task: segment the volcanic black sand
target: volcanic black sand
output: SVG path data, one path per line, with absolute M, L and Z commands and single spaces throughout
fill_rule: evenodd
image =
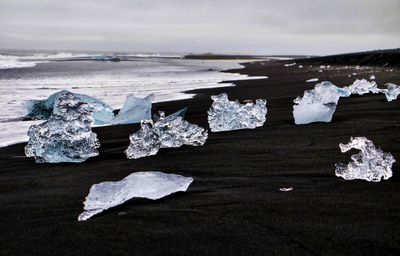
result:
M 203 147 L 184 147 L 176 149 L 162 149 L 157 155 L 136 160 L 127 160 L 123 152 L 129 144 L 128 135 L 139 129 L 137 125 L 96 128 L 101 144 L 100 155 L 81 164 L 38 164 L 24 156 L 24 143 L 0 149 L 0 255 L 264 255 L 400 255 L 400 181 L 399 164 L 394 164 L 394 177 L 376 184 L 360 180 L 346 181 L 334 175 L 334 163 L 350 161 L 350 154 L 341 154 L 337 144 L 348 142 L 351 136 L 365 136 L 400 161 L 400 100 L 387 102 L 384 95 L 366 95 L 340 99 L 336 112 L 331 123 L 318 123 L 298 126 L 294 124 L 292 113 L 293 99 L 316 84 L 304 81 L 315 77 L 343 86 L 351 84 L 357 78 L 368 78 L 372 73 L 381 87 L 387 82 L 400 83 L 400 70 L 388 68 L 361 68 L 334 66 L 319 73 L 319 66 L 285 67 L 283 62 L 272 61 L 250 63 L 240 72 L 252 75 L 268 75 L 268 79 L 240 81 L 233 87 L 197 91 L 195 99 L 156 104 L 154 111 L 163 110 L 170 113 L 185 106 L 189 107 L 187 121 L 207 127 L 207 110 L 211 103 L 210 95 L 225 92 L 233 99 L 267 98 L 268 111 L 267 120 L 262 128 L 209 134 L 209 138 Z M 157 201 L 133 200 L 84 222 L 78 222 L 77 217 L 82 211 L 82 203 L 92 184 L 110 180 L 119 180 L 133 172 L 155 170 L 195 177 L 187 193 L 178 193 Z M 294 187 L 292 192 L 279 192 L 280 187 Z

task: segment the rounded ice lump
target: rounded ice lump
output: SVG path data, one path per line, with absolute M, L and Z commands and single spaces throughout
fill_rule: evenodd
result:
M 228 131 L 232 130 L 247 129 L 253 129 L 257 127 L 263 126 L 266 120 L 267 109 L 266 105 L 267 101 L 264 99 L 257 99 L 255 104 L 251 101 L 249 101 L 244 104 L 240 104 L 237 100 L 233 101 L 229 101 L 227 93 L 222 93 L 222 94 L 210 96 L 213 101 L 214 101 L 208 111 L 208 120 L 209 126 L 212 132 Z
M 31 126 L 28 131 L 29 140 L 25 148 L 25 153 L 27 157 L 34 157 L 37 163 L 82 162 L 91 157 L 99 155 L 97 149 L 100 145 L 96 134 L 91 131 L 91 126 L 94 121 L 87 103 L 83 102 L 71 92 L 66 92 L 60 96 L 57 104 L 58 112 L 51 115 L 48 120 L 40 124 Z

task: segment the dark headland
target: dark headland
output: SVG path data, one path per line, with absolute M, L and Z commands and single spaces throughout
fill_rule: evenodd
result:
M 266 123 L 262 128 L 210 134 L 204 147 L 184 147 L 176 149 L 163 149 L 157 155 L 136 160 L 127 160 L 123 152 L 129 144 L 128 136 L 138 129 L 138 125 L 95 128 L 101 142 L 100 155 L 81 164 L 35 164 L 33 159 L 24 158 L 24 143 L 0 149 L 0 255 L 231 255 L 400 255 L 400 175 L 398 162 L 394 166 L 394 177 L 376 184 L 363 181 L 346 181 L 334 175 L 334 163 L 350 161 L 350 154 L 340 154 L 338 144 L 348 142 L 351 136 L 365 136 L 400 161 L 400 100 L 387 102 L 384 95 L 367 95 L 341 98 L 331 123 L 316 123 L 298 126 L 294 124 L 292 114 L 293 99 L 316 84 L 304 82 L 312 77 L 330 81 L 339 86 L 349 85 L 357 78 L 367 78 L 374 74 L 379 87 L 388 82 L 400 84 L 399 54 L 397 49 L 393 53 L 379 59 L 379 52 L 322 58 L 284 61 L 271 60 L 246 63 L 244 69 L 232 71 L 252 75 L 268 76 L 268 79 L 234 81 L 236 86 L 195 91 L 196 95 L 193 99 L 155 104 L 154 111 L 163 110 L 170 113 L 187 105 L 187 121 L 207 127 L 207 110 L 211 103 L 210 95 L 227 92 L 231 99 L 267 98 L 268 113 Z M 157 201 L 133 200 L 84 222 L 76 221 L 83 208 L 82 203 L 92 184 L 110 180 L 120 180 L 133 172 L 155 170 L 195 177 L 187 193 L 178 193 Z M 292 62 L 302 63 L 303 68 L 283 65 Z M 294 187 L 292 192 L 279 192 L 280 187 Z M 320 65 L 332 65 L 320 72 Z M 376 56 L 369 62 L 365 60 L 365 56 Z

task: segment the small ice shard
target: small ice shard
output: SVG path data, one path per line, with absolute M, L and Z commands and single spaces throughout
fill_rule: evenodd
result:
M 279 189 L 279 191 L 284 192 L 288 192 L 293 190 L 293 187 L 283 187 Z
M 297 64 L 294 62 L 293 63 L 289 63 L 283 65 L 286 67 L 294 66 Z
M 302 68 L 303 68 L 303 65 L 300 65 L 297 67 Z
M 63 90 L 49 96 L 47 99 L 41 100 L 30 100 L 25 103 L 25 106 L 28 112 L 27 117 L 38 120 L 45 120 L 49 118 L 53 113 L 58 113 L 58 109 L 57 107 L 60 96 L 66 93 L 73 93 Z M 108 105 L 102 101 L 93 97 L 88 96 L 83 94 L 75 94 L 73 95 L 81 101 L 88 104 L 88 108 L 92 113 L 94 119 L 94 123 L 99 125 L 103 124 L 107 124 L 111 123 L 112 119 L 114 118 L 113 109 Z
M 152 102 L 154 98 L 154 93 L 144 98 L 138 98 L 133 95 L 128 95 L 125 101 L 123 106 L 118 113 L 114 118 L 112 122 L 114 124 L 126 124 L 139 123 L 143 120 L 151 119 Z
M 376 82 L 374 81 L 368 81 L 365 79 L 359 80 L 361 79 L 356 79 L 353 83 L 352 85 L 343 88 L 343 89 L 348 91 L 350 94 L 354 94 L 363 95 L 371 92 L 372 93 L 376 94 L 381 92 L 381 89 L 378 88 Z
M 165 119 L 170 120 L 177 118 L 179 116 L 183 119 L 184 119 L 187 111 L 187 108 L 186 107 L 166 117 L 165 118 Z M 153 117 L 153 121 L 157 122 L 160 118 L 160 116 L 156 114 L 154 114 Z M 160 112 L 163 113 L 165 112 Z
M 324 81 L 315 85 L 314 89 L 305 91 L 303 97 L 297 97 L 294 101 L 295 105 L 293 107 L 293 115 L 295 120 L 295 124 L 306 124 L 316 122 L 330 122 L 335 111 L 338 102 L 341 97 L 347 97 L 349 96 L 348 92 L 342 89 L 327 81 Z
M 371 75 L 369 79 L 371 80 L 375 80 L 377 78 L 373 75 Z
M 306 80 L 306 82 L 316 82 L 320 80 L 317 78 L 314 78 Z
M 398 85 L 391 83 L 387 83 L 386 86 L 387 86 L 387 90 L 384 91 L 386 97 L 389 102 L 393 100 L 396 100 L 398 96 L 400 93 L 400 85 Z
M 165 116 L 164 112 L 159 112 L 159 115 L 155 115 L 153 120 L 146 120 L 141 122 L 141 129 L 131 135 L 130 136 L 130 146 L 124 151 L 129 159 L 136 159 L 157 154 L 160 148 L 170 148 L 179 147 L 183 145 L 200 146 L 204 144 L 208 136 L 208 132 L 203 128 L 185 121 L 182 117 L 186 111 L 186 108 L 179 111 L 166 117 Z
M 214 132 L 226 131 L 242 129 L 252 129 L 263 126 L 266 120 L 267 109 L 266 105 L 267 101 L 264 99 L 257 99 L 255 104 L 253 101 L 248 101 L 244 104 L 240 104 L 237 100 L 233 101 L 229 101 L 228 97 L 226 93 L 222 93 L 222 94 L 210 96 L 213 101 L 214 101 L 208 111 L 208 121 L 211 131 Z
M 185 192 L 194 179 L 191 177 L 185 177 L 180 175 L 161 173 L 163 172 L 146 171 L 148 172 L 136 172 L 131 174 L 120 181 L 112 182 L 108 181 L 92 185 L 84 203 L 84 212 L 78 216 L 78 221 L 84 221 L 110 208 L 120 205 L 133 198 L 145 198 L 153 200 L 159 199 L 177 192 Z
M 58 113 L 52 114 L 48 120 L 40 124 L 31 126 L 28 131 L 29 140 L 25 148 L 25 153 L 27 157 L 34 157 L 37 163 L 44 163 L 75 162 L 77 163 L 82 162 L 91 157 L 99 155 L 97 149 L 100 145 L 96 134 L 91 131 L 91 126 L 93 122 L 93 118 L 88 104 L 83 102 L 72 93 L 67 92 L 59 97 L 58 106 Z
M 379 182 L 382 178 L 386 180 L 392 176 L 392 165 L 396 161 L 393 156 L 389 153 L 384 152 L 380 149 L 375 147 L 372 141 L 364 137 L 351 137 L 349 144 L 339 144 L 342 153 L 346 152 L 354 148 L 360 150 L 360 152 L 351 156 L 352 162 L 348 163 L 347 165 L 342 163 L 336 164 L 336 170 L 335 172 L 336 176 L 341 177 L 346 180 L 361 179 L 374 182 Z

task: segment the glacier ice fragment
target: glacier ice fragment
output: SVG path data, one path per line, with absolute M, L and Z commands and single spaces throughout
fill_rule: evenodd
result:
M 386 84 L 387 88 L 384 92 L 386 97 L 387 101 L 390 101 L 389 102 L 397 99 L 397 98 L 400 93 L 400 85 L 397 85 L 392 83 L 388 83 Z
M 136 172 L 131 174 L 120 181 L 112 182 L 108 181 L 92 185 L 84 203 L 84 212 L 78 216 L 78 221 L 84 221 L 99 213 L 123 203 L 133 198 L 145 198 L 153 200 L 159 199 L 179 191 L 185 192 L 194 179 L 191 177 L 186 177 L 179 175 L 162 173 L 162 172 L 149 171 L 145 172 Z
M 350 94 L 354 94 L 363 95 L 369 93 L 373 93 L 375 94 L 383 92 L 378 88 L 376 82 L 374 81 L 369 81 L 365 79 L 356 79 L 351 86 L 343 87 L 343 90 L 345 90 L 349 92 Z
M 154 94 L 149 95 L 144 98 L 138 98 L 131 94 L 127 96 L 123 106 L 118 113 L 114 118 L 112 122 L 114 124 L 126 124 L 139 123 L 143 120 L 151 119 L 152 102 L 154 98 Z
M 209 126 L 212 132 L 228 131 L 232 130 L 245 129 L 253 129 L 257 127 L 263 126 L 266 120 L 267 109 L 266 105 L 267 101 L 264 99 L 257 99 L 255 104 L 250 100 L 245 102 L 245 104 L 240 104 L 238 100 L 233 101 L 229 101 L 228 97 L 226 93 L 222 93 L 222 94 L 210 96 L 213 102 L 208 112 L 208 120 Z
M 67 92 L 59 97 L 58 104 L 58 113 L 52 114 L 48 120 L 40 124 L 31 126 L 28 131 L 29 140 L 25 148 L 25 153 L 27 157 L 34 157 L 37 163 L 81 162 L 87 159 L 98 155 L 97 149 L 100 145 L 96 134 L 91 131 L 91 126 L 93 122 L 93 118 L 88 104 L 83 102 L 72 93 Z
M 279 191 L 284 192 L 288 192 L 293 190 L 293 187 L 283 187 L 279 189 Z
M 306 80 L 306 82 L 317 82 L 320 80 L 317 78 L 313 78 Z
M 303 97 L 297 97 L 294 101 L 295 105 L 293 107 L 293 115 L 295 120 L 295 124 L 306 124 L 316 122 L 330 122 L 335 111 L 338 102 L 341 97 L 347 97 L 349 96 L 348 92 L 342 89 L 327 81 L 324 81 L 315 85 L 314 89 L 308 90 L 305 91 Z
M 141 129 L 131 135 L 130 136 L 130 146 L 124 151 L 129 159 L 137 159 L 143 157 L 157 154 L 158 150 L 161 148 L 170 148 L 179 147 L 183 145 L 200 146 L 204 144 L 208 136 L 208 133 L 205 129 L 193 124 L 191 124 L 182 118 L 186 110 L 184 109 L 166 117 L 164 113 L 160 111 L 159 115 L 155 115 L 154 120 L 145 120 L 141 122 Z
M 66 93 L 72 93 L 65 90 L 63 90 L 49 96 L 47 99 L 41 100 L 30 100 L 25 103 L 25 106 L 28 112 L 27 117 L 38 120 L 45 120 L 49 118 L 53 113 L 58 113 L 58 104 L 60 96 Z M 74 94 L 80 101 L 88 104 L 88 108 L 92 113 L 94 119 L 94 123 L 99 125 L 112 123 L 111 122 L 114 117 L 113 110 L 109 105 L 98 99 L 87 95 L 81 94 Z
M 396 161 L 393 156 L 389 153 L 384 152 L 380 149 L 375 147 L 372 141 L 364 137 L 351 137 L 349 144 L 339 144 L 342 153 L 346 152 L 354 148 L 360 150 L 360 152 L 351 156 L 352 161 L 347 164 L 340 163 L 335 165 L 336 166 L 335 175 L 346 180 L 361 179 L 373 182 L 379 182 L 382 178 L 386 180 L 392 176 L 392 165 Z

